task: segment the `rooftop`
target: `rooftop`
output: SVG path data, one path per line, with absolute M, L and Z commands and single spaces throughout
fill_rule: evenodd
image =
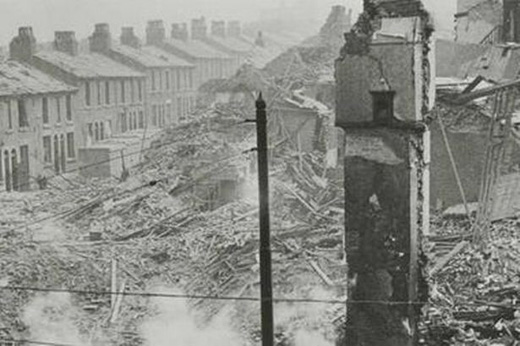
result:
M 232 57 L 215 49 L 207 44 L 197 40 L 189 40 L 185 41 L 177 39 L 171 38 L 164 40 L 165 44 L 173 46 L 189 55 L 194 58 L 200 58 L 213 59 L 211 58 L 229 59 Z
M 15 61 L 0 62 L 0 96 L 33 95 L 51 93 L 57 93 L 74 92 L 76 89 L 47 75 L 40 71 L 34 68 Z
M 167 53 L 155 47 L 147 46 L 139 48 L 135 48 L 124 45 L 114 45 L 112 48 L 113 51 L 133 60 L 144 67 L 193 67 L 193 65 L 173 55 Z
M 36 57 L 49 63 L 79 78 L 115 78 L 144 77 L 144 75 L 125 66 L 114 61 L 109 58 L 97 53 L 82 54 L 75 56 L 56 51 L 42 51 L 35 54 Z
M 208 37 L 213 41 L 233 51 L 241 53 L 249 53 L 254 48 L 254 44 L 246 41 L 239 38 L 229 37 L 221 37 L 212 35 Z

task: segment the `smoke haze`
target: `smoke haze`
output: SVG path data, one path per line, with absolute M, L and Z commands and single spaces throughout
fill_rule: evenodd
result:
M 280 7 L 293 8 L 290 12 L 292 18 L 313 19 L 312 30 L 317 31 L 319 23 L 323 23 L 332 5 L 342 5 L 353 9 L 355 18 L 362 8 L 362 0 L 265 0 L 261 1 L 251 0 L 124 0 L 0 0 L 3 15 L 0 24 L 0 46 L 6 46 L 16 33 L 19 26 L 33 26 L 38 41 L 51 41 L 56 30 L 75 30 L 79 39 L 89 36 L 92 32 L 94 23 L 105 22 L 111 24 L 113 36 L 119 35 L 121 26 L 134 26 L 139 35 L 143 35 L 146 21 L 152 19 L 163 19 L 168 24 L 174 22 L 185 22 L 196 17 L 205 16 L 209 19 L 240 20 L 244 22 L 254 21 L 276 13 Z M 447 34 L 453 27 L 453 16 L 455 12 L 456 0 L 424 0 L 424 2 L 435 15 L 439 33 Z M 296 32 L 309 28 L 295 28 Z

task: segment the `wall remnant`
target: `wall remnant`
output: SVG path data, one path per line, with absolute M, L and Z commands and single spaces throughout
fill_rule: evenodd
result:
M 345 239 L 349 276 L 355 281 L 347 307 L 346 341 L 348 345 L 415 345 L 418 340 L 417 324 L 421 307 L 419 302 L 427 299 L 427 287 L 423 275 L 422 235 L 429 233 L 429 177 L 430 135 L 425 121 L 426 115 L 433 107 L 435 96 L 435 62 L 431 38 L 432 28 L 429 16 L 419 1 L 365 1 L 365 10 L 350 33 L 345 35 L 346 42 L 336 63 L 337 102 L 336 125 L 345 130 L 345 191 L 346 201 Z

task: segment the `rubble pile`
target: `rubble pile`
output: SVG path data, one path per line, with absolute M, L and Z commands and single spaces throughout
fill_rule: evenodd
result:
M 24 308 L 36 297 L 49 294 L 45 289 L 70 289 L 71 304 L 76 309 L 71 318 L 81 336 L 93 343 L 139 345 L 147 342 L 139 332 L 139 326 L 154 314 L 147 296 L 119 296 L 102 292 L 149 292 L 158 286 L 173 287 L 193 298 L 187 299 L 202 326 L 230 308 L 235 327 L 246 341 L 255 344 L 259 335 L 259 303 L 254 301 L 227 301 L 202 297 L 259 297 L 258 226 L 256 178 L 248 173 L 256 158 L 249 150 L 255 146 L 254 127 L 243 122 L 254 114 L 249 110 L 232 104 L 221 105 L 194 116 L 197 120 L 166 131 L 149 152 L 143 153 L 144 161 L 125 182 L 84 183 L 77 178 L 63 191 L 52 188 L 40 192 L 38 213 L 66 210 L 64 217 L 49 219 L 55 232 L 46 239 L 47 230 L 35 228 L 30 231 L 4 233 L 0 249 L 0 279 L 2 288 L 0 319 L 12 333 L 11 338 L 32 338 L 33 329 L 24 319 Z M 340 300 L 344 297 L 342 229 L 342 190 L 338 172 L 326 168 L 321 153 L 297 154 L 290 146 L 280 146 L 273 152 L 271 168 L 272 176 L 272 214 L 274 295 L 286 299 L 307 299 Z M 301 328 L 316 330 L 333 342 L 335 334 L 330 322 L 344 312 L 344 303 L 305 303 L 277 303 L 280 315 L 278 336 L 280 344 L 295 338 Z M 234 202 L 219 204 L 210 203 L 197 192 L 209 189 L 207 183 L 222 177 L 241 175 L 244 169 L 245 191 Z M 10 213 L 18 215 L 20 206 L 14 206 Z M 39 287 L 43 292 L 22 289 Z M 12 230 L 14 221 L 5 227 Z
M 519 249 L 518 220 L 501 221 L 494 224 L 490 231 L 490 239 L 482 246 L 474 246 L 469 243 L 471 239 L 470 226 L 467 221 L 450 219 L 434 223 L 438 231 L 432 239 L 433 246 L 432 253 L 444 252 L 442 257 L 450 259 L 431 276 L 430 302 L 425 321 L 425 342 L 429 345 L 516 345 L 520 340 L 520 308 L 518 304 L 520 293 L 518 286 L 520 272 Z

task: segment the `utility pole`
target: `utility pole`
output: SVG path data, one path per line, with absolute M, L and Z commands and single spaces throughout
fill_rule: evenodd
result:
M 256 103 L 257 152 L 258 162 L 259 192 L 259 200 L 260 208 L 259 213 L 260 235 L 260 273 L 261 295 L 261 316 L 262 338 L 262 346 L 274 346 L 274 329 L 273 312 L 271 266 L 270 232 L 269 197 L 268 170 L 267 120 L 266 109 L 266 104 L 260 93 Z

